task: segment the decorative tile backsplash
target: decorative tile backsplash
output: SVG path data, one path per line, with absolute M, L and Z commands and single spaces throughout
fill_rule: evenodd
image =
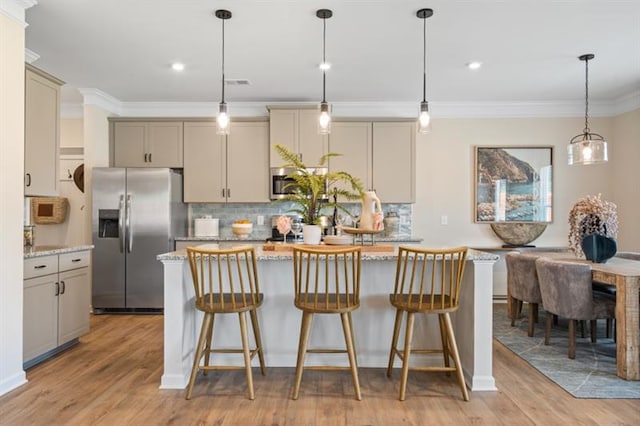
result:
M 235 220 L 248 219 L 254 224 L 253 235 L 260 236 L 269 236 L 271 232 L 271 217 L 277 215 L 288 214 L 292 203 L 286 202 L 272 203 L 193 203 L 189 204 L 189 208 L 191 220 L 208 216 L 219 219 L 220 235 L 230 234 L 231 225 Z M 382 207 L 385 215 L 391 211 L 395 211 L 401 219 L 400 223 L 400 234 L 404 236 L 411 236 L 412 204 L 382 204 Z M 354 215 L 359 215 L 362 206 L 358 203 L 345 203 L 344 206 Z M 264 216 L 264 226 L 257 226 L 257 220 L 259 215 Z M 193 226 L 191 222 L 189 226 L 191 235 Z

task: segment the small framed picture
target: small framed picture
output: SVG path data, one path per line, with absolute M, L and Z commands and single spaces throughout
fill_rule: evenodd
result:
M 553 172 L 552 168 L 553 146 L 476 146 L 475 157 L 474 219 L 476 223 L 529 222 L 551 223 L 553 219 Z

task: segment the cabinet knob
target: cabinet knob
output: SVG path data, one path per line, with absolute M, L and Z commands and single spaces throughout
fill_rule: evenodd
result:
M 35 269 L 41 269 L 46 268 L 46 265 L 38 265 L 33 268 Z
M 148 155 L 146 152 L 144 155 L 144 161 L 145 163 L 148 162 Z
M 149 158 L 149 161 L 151 164 L 152 160 L 152 153 L 150 153 L 148 154 Z
M 28 188 L 31 184 L 31 175 L 30 173 L 26 173 L 26 185 Z
M 60 293 L 60 286 L 58 282 L 56 282 L 55 285 L 55 294 L 53 295 L 58 296 Z
M 60 294 L 64 294 L 65 292 L 66 286 L 64 281 L 62 281 L 60 282 L 62 287 L 60 291 Z
M 231 198 L 231 193 L 230 188 L 227 188 L 227 198 Z

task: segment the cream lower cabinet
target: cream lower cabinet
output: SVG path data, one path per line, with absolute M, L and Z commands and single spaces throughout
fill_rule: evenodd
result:
M 120 121 L 112 120 L 111 125 L 111 132 L 113 144 L 113 167 L 164 167 L 179 168 L 183 167 L 183 123 L 170 121 L 145 122 L 131 121 Z
M 341 156 L 331 158 L 329 166 L 331 171 L 345 171 L 361 179 L 366 189 L 375 191 L 383 203 L 415 203 L 415 135 L 416 131 L 414 122 L 333 122 L 329 141 L 329 148 L 331 152 L 340 153 Z
M 268 168 L 269 142 L 269 124 L 265 122 L 232 122 L 229 136 L 216 135 L 216 124 L 209 122 L 184 122 L 184 202 L 269 202 L 269 172 Z
M 89 320 L 91 287 L 89 267 L 90 263 L 90 252 L 85 251 L 27 259 L 24 262 L 24 304 L 23 315 L 24 323 L 23 359 L 25 366 L 29 367 L 56 353 L 56 349 L 64 349 L 68 343 L 89 331 Z
M 278 144 L 286 146 L 289 150 L 297 154 L 302 161 L 309 166 L 315 166 L 319 159 L 328 152 L 328 141 L 327 136 L 318 134 L 318 121 L 319 111 L 316 109 L 297 109 L 269 107 L 270 111 L 270 126 L 269 135 L 271 151 L 270 152 L 270 163 L 271 167 L 281 167 L 284 162 L 275 150 L 273 145 Z
M 60 87 L 63 82 L 27 64 L 25 72 L 25 124 L 24 159 L 25 171 L 24 188 L 26 196 L 50 196 L 58 194 L 58 165 L 60 109 Z

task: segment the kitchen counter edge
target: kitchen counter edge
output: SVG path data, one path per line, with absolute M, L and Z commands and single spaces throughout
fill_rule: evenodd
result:
M 256 260 L 284 260 L 292 258 L 292 252 L 264 251 L 261 245 L 256 245 Z M 362 252 L 362 260 L 397 260 L 397 248 L 393 253 L 389 252 Z M 500 257 L 499 255 L 480 251 L 472 249 L 468 249 L 467 260 L 490 261 L 497 261 Z M 186 250 L 179 250 L 177 251 L 161 254 L 157 256 L 157 260 L 164 261 L 187 260 Z
M 63 246 L 51 245 L 41 245 L 43 246 L 24 247 L 24 259 L 32 258 L 76 252 L 90 250 L 94 248 L 94 245 Z

